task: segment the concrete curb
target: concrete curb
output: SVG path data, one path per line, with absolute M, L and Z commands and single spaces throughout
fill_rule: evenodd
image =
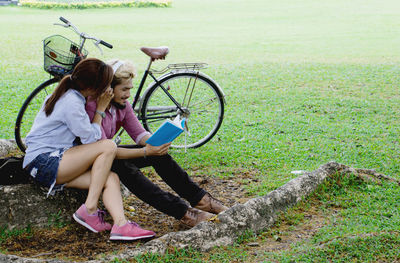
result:
M 15 140 L 11 139 L 10 140 L 4 139 L 0 139 L 0 157 L 2 157 L 8 154 L 12 151 L 16 150 L 18 148 L 16 144 Z

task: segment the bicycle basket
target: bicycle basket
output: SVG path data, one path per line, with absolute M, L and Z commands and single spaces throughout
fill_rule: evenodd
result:
M 81 51 L 79 51 L 79 45 L 64 37 L 60 35 L 53 35 L 43 40 L 44 50 L 44 70 L 52 75 L 62 76 L 72 71 L 77 63 L 88 55 L 88 52 L 84 49 Z

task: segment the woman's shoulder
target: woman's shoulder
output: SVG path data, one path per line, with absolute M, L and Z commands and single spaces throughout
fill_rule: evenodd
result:
M 59 114 L 63 114 L 66 112 L 71 112 L 80 111 L 85 108 L 84 107 L 85 103 L 85 98 L 78 92 L 80 91 L 72 90 L 68 90 L 63 94 L 57 102 L 54 109 L 55 112 L 59 112 Z
M 63 95 L 61 99 L 62 99 L 65 101 L 71 102 L 75 102 L 81 104 L 85 104 L 86 101 L 84 96 L 78 91 L 73 89 L 69 89 L 71 90 L 66 91 L 64 95 Z

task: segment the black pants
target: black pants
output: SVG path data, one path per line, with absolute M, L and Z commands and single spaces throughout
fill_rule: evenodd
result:
M 186 199 L 194 207 L 202 199 L 206 192 L 190 179 L 188 175 L 174 160 L 169 154 L 161 156 L 152 156 L 130 159 L 115 159 L 112 166 L 112 171 L 117 173 L 122 183 L 135 195 L 142 200 L 158 210 L 179 220 L 184 216 L 189 206 L 180 198 Z M 152 166 L 165 183 L 171 187 L 181 198 L 163 190 L 148 179 L 139 169 L 147 166 Z M 141 146 L 134 145 L 122 147 L 136 148 L 140 148 Z

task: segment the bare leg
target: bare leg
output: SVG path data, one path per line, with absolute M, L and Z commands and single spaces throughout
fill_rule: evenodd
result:
M 123 205 L 120 182 L 118 175 L 115 173 L 111 173 L 106 183 L 103 193 L 103 201 L 106 208 L 114 220 L 114 224 L 121 226 L 127 223 L 127 221 L 124 214 Z
M 116 153 L 116 147 L 115 143 L 109 140 L 102 140 L 95 143 L 73 147 L 67 150 L 64 154 L 60 162 L 56 182 L 57 184 L 70 183 L 74 186 L 66 185 L 69 187 L 82 188 L 87 189 L 86 186 L 88 187 L 89 191 L 85 204 L 89 213 L 93 213 L 97 211 L 97 206 L 100 195 L 110 174 L 110 169 Z M 89 185 L 79 186 L 80 179 L 72 183 L 73 180 L 86 174 L 90 173 Z M 88 172 L 88 169 L 92 166 L 91 170 Z
M 103 201 L 106 208 L 110 214 L 113 219 L 114 223 L 120 226 L 124 225 L 127 221 L 124 214 L 123 207 L 122 198 L 120 190 L 120 183 L 118 175 L 112 172 L 110 172 L 104 187 L 103 196 Z M 76 178 L 67 184 L 67 187 L 83 189 L 88 189 L 91 183 L 91 172 L 89 171 Z

